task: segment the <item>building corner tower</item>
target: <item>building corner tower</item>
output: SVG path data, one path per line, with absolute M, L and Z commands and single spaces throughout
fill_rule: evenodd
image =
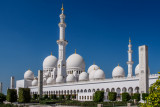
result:
M 58 55 L 59 55 L 58 59 L 57 68 L 57 77 L 56 82 L 64 82 L 67 75 L 66 74 L 66 55 L 65 57 L 66 51 L 66 46 L 68 43 L 65 39 L 65 29 L 66 27 L 65 18 L 63 4 L 62 5 L 61 12 L 62 10 L 62 12 L 59 17 L 60 17 L 60 23 L 58 24 L 60 32 L 59 35 L 59 40 L 57 40 L 58 48 L 59 46 L 59 51 Z M 62 79 L 63 76 L 63 81 Z
M 126 77 L 132 77 L 133 76 L 132 69 L 133 69 L 132 66 L 134 62 L 132 60 L 132 53 L 133 51 L 132 50 L 131 39 L 129 39 L 128 52 L 128 63 L 127 61 L 128 67 L 128 76 Z

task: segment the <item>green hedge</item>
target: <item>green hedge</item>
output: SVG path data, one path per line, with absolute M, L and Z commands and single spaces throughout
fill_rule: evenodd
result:
M 109 92 L 108 97 L 109 95 L 109 100 L 112 101 L 116 101 L 117 95 L 117 93 L 115 92 Z
M 72 95 L 72 99 L 76 99 L 76 95 Z
M 103 102 L 104 96 L 104 91 L 96 91 L 93 97 L 93 100 L 96 102 Z
M 33 94 L 33 98 L 34 100 L 38 99 L 38 95 L 37 94 Z
M 71 96 L 70 95 L 66 95 L 66 100 L 71 100 Z
M 8 89 L 7 92 L 7 98 L 6 96 L 7 101 L 13 103 L 11 102 L 16 102 L 17 100 L 17 90 L 15 89 Z
M 0 103 L 4 103 L 2 102 L 6 100 L 6 96 L 2 93 L 0 93 Z
M 54 94 L 53 93 L 50 97 L 50 99 L 56 100 L 57 98 L 58 97 Z
M 80 101 L 68 100 L 69 101 L 65 101 L 61 103 L 57 103 L 60 105 L 71 106 L 85 106 L 89 107 L 87 106 L 92 107 L 97 107 L 97 104 L 103 104 L 104 107 L 112 107 L 114 103 L 115 106 L 127 106 L 127 102 L 118 101 L 112 102 L 101 102 L 87 101 L 83 101 L 85 102 Z
M 130 100 L 131 98 L 129 94 L 130 93 L 124 92 L 126 93 L 122 93 L 122 101 L 126 102 Z
M 46 93 L 43 97 L 43 99 L 48 99 L 48 95 Z
M 61 99 L 64 99 L 64 95 L 60 95 L 59 98 L 59 99 L 63 100 Z
M 138 93 L 134 93 L 134 99 L 136 99 L 136 101 L 140 101 L 140 94 Z
M 147 93 L 142 93 L 142 100 L 144 100 L 145 102 L 146 98 L 147 97 L 150 95 Z
M 23 103 L 29 103 L 31 99 L 30 90 L 29 88 L 19 88 L 19 97 L 18 102 Z

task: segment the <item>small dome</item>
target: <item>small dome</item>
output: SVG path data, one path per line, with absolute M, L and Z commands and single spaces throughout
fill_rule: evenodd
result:
M 31 70 L 27 70 L 24 74 L 24 79 L 31 80 L 35 79 L 34 78 L 34 74 Z
M 37 86 L 38 85 L 38 81 L 37 78 L 32 81 L 32 86 Z
M 89 73 L 93 70 L 96 69 L 94 70 L 98 70 L 99 67 L 96 65 L 95 64 L 91 65 L 88 69 L 88 73 Z
M 75 76 L 73 74 L 69 74 L 66 79 L 67 82 L 75 82 Z
M 79 76 L 79 81 L 88 81 L 89 80 L 89 76 L 88 73 L 84 72 L 82 72 Z
M 125 73 L 123 68 L 122 67 L 118 65 L 118 66 L 113 69 L 112 76 L 114 78 L 125 77 Z
M 63 83 L 64 81 L 63 76 L 57 76 L 56 81 L 56 83 Z
M 46 57 L 43 62 L 43 69 L 48 68 L 56 68 L 57 66 L 57 58 L 55 56 L 51 55 L 47 57 Z
M 94 80 L 94 75 L 96 70 L 95 69 L 93 70 L 89 73 L 89 80 Z
M 75 53 L 75 54 L 70 55 L 67 60 L 67 69 L 74 68 L 85 70 L 85 63 L 83 57 L 78 54 Z
M 105 74 L 103 70 L 99 69 L 95 71 L 94 75 L 94 79 L 105 79 Z
M 51 85 L 55 83 L 55 80 L 51 77 L 50 76 L 47 80 L 47 85 Z
M 140 68 L 139 69 L 139 64 L 138 64 L 135 69 L 135 75 L 138 76 L 139 76 Z M 149 72 L 148 72 L 150 76 L 150 70 L 148 66 L 148 68 Z

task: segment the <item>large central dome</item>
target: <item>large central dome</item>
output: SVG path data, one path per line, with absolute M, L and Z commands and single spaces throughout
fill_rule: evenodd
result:
M 81 72 L 85 70 L 85 63 L 83 57 L 78 54 L 75 53 L 75 54 L 70 55 L 68 58 L 66 64 L 67 62 L 67 71 L 71 71 L 71 75 L 73 71 L 79 71 Z M 80 74 L 79 72 L 77 73 Z
M 43 69 L 50 68 L 56 68 L 57 64 L 57 58 L 55 56 L 51 55 L 47 57 L 46 57 L 43 62 Z

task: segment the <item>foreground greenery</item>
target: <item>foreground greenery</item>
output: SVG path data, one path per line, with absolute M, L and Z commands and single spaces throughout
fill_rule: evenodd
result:
M 149 95 L 145 95 L 149 97 L 142 98 L 147 100 L 146 101 L 146 102 L 140 105 L 142 107 L 160 107 L 160 76 L 159 76 L 157 81 L 149 88 Z M 157 73 L 160 74 L 160 72 Z
M 6 104 L 0 103 L 0 107 L 23 107 L 25 106 L 21 106 L 10 104 Z

